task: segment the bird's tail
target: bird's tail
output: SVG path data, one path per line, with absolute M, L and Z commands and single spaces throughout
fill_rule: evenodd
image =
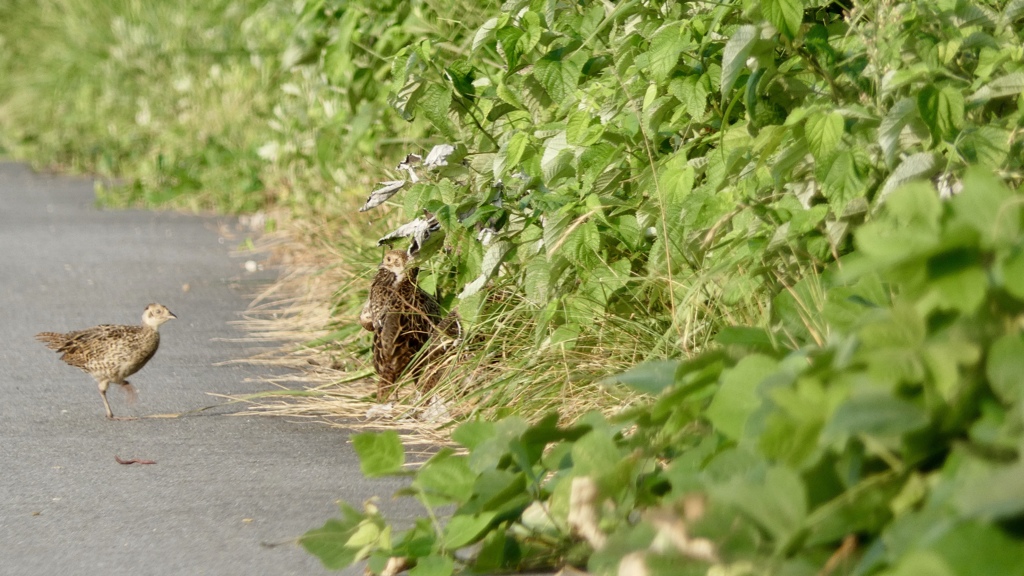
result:
M 59 350 L 66 342 L 66 336 L 63 334 L 51 332 L 43 332 L 36 335 L 35 338 L 44 344 L 49 348 L 53 350 Z

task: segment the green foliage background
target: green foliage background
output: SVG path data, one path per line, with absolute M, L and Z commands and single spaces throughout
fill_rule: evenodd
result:
M 422 284 L 459 310 L 473 334 L 465 353 L 479 378 L 468 391 L 451 382 L 447 391 L 471 398 L 485 418 L 462 425 L 453 437 L 469 454 L 443 451 L 419 470 L 409 491 L 427 505 L 456 504 L 455 516 L 443 527 L 429 518 L 397 535 L 375 511 L 349 509 L 302 541 L 330 567 L 365 559 L 379 572 L 389 556 L 408 557 L 418 575 L 571 563 L 610 575 L 624 562 L 642 562 L 652 574 L 746 573 L 1020 573 L 1024 560 L 1021 544 L 1021 310 L 1024 280 L 1021 202 L 1024 71 L 1024 0 L 727 0 L 723 2 L 357 1 L 153 3 L 9 0 L 0 5 L 0 147 L 37 163 L 125 178 L 129 186 L 101 191 L 105 202 L 165 204 L 234 212 L 285 206 L 300 218 L 333 213 L 354 230 L 349 213 L 375 182 L 401 177 L 390 165 L 441 142 L 456 146 L 447 166 L 406 182 L 383 221 L 392 226 L 427 212 L 437 216 L 445 238 L 424 250 Z M 616 416 L 572 413 L 565 404 L 610 405 L 594 382 L 634 365 L 609 390 L 631 389 L 649 395 Z M 403 460 L 393 435 L 358 439 L 367 474 L 397 473 Z M 575 479 L 597 485 L 597 541 L 570 521 Z M 373 260 L 370 242 L 350 252 L 355 263 Z M 366 230 L 337 238 L 338 246 L 364 243 Z M 562 428 L 556 416 L 537 418 L 551 409 L 574 415 Z M 339 310 L 359 306 L 358 298 L 339 293 Z

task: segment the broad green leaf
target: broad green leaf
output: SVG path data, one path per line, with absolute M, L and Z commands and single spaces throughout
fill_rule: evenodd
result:
M 566 122 L 566 139 L 569 144 L 576 146 L 587 146 L 593 143 L 591 140 L 595 132 L 599 136 L 600 132 L 592 129 L 591 125 L 593 118 L 590 113 L 584 110 L 577 110 L 570 114 Z M 593 127 L 600 129 L 600 125 Z
M 444 544 L 446 549 L 453 551 L 475 542 L 484 535 L 485 531 L 497 515 L 495 512 L 483 512 L 479 514 L 469 515 L 457 514 L 450 519 L 444 529 Z
M 758 29 L 751 25 L 742 25 L 737 28 L 724 47 L 722 57 L 721 93 L 723 98 L 727 96 L 743 70 L 746 66 L 746 61 L 758 37 Z
M 524 36 L 525 32 L 518 26 L 506 26 L 496 30 L 495 35 L 499 46 L 504 54 L 507 66 L 511 71 L 518 67 L 520 58 L 522 54 L 519 41 Z
M 517 131 L 509 139 L 499 150 L 495 158 L 493 174 L 495 179 L 500 179 L 505 177 L 507 171 L 514 171 L 518 166 L 526 149 L 530 137 L 526 133 Z
M 675 67 L 682 52 L 687 46 L 681 37 L 682 27 L 679 22 L 673 22 L 664 26 L 653 36 L 648 54 L 649 58 L 648 70 L 653 80 L 658 83 L 663 83 Z
M 981 87 L 970 97 L 969 102 L 973 104 L 983 103 L 995 98 L 1010 96 L 1017 96 L 1024 92 L 1024 72 L 1013 72 L 991 81 Z
M 615 444 L 610 435 L 598 430 L 588 433 L 574 443 L 572 450 L 572 456 L 574 464 L 573 475 L 582 476 L 599 476 L 613 469 L 623 456 L 622 451 Z
M 701 77 L 697 75 L 690 75 L 683 78 L 673 79 L 669 86 L 669 91 L 684 107 L 691 118 L 695 120 L 699 120 L 704 117 L 708 102 L 709 91 L 706 82 L 701 81 Z
M 973 314 L 981 305 L 987 293 L 989 283 L 987 272 L 979 266 L 971 266 L 933 279 L 931 283 L 938 296 L 938 304 L 948 309 L 957 310 L 965 314 Z
M 580 73 L 580 67 L 574 59 L 563 59 L 563 50 L 559 49 L 548 53 L 534 64 L 533 75 L 544 88 L 551 99 L 558 107 L 570 99 L 575 99 L 574 94 L 576 90 Z
M 891 174 L 876 197 L 876 205 L 881 203 L 895 190 L 916 179 L 925 179 L 931 177 L 939 168 L 934 154 L 925 151 L 908 156 Z
M 976 521 L 958 523 L 939 537 L 932 534 L 923 534 L 921 543 L 943 558 L 956 574 L 1017 574 L 1024 573 L 1024 545 L 1020 541 L 1009 536 L 997 526 Z
M 571 148 L 567 140 L 567 135 L 565 131 L 561 131 L 545 141 L 544 148 L 541 159 L 541 168 L 543 177 L 546 182 L 551 182 L 568 167 L 572 158 Z
M 452 502 L 463 503 L 472 496 L 472 488 L 478 475 L 471 470 L 466 457 L 454 455 L 450 450 L 446 450 L 428 460 L 417 472 L 414 484 L 426 493 L 428 497 L 436 495 L 447 499 Z
M 981 236 L 986 248 L 997 244 L 1017 242 L 1020 225 L 1020 210 L 1019 203 L 1013 200 L 1013 195 L 1005 186 L 1002 181 L 986 169 L 972 167 L 965 175 L 963 180 L 964 190 L 952 199 L 956 219 L 974 228 Z
M 986 375 L 994 392 L 1007 404 L 1019 402 L 1024 396 L 1024 340 L 1019 334 L 1007 334 L 994 342 L 989 350 L 986 362 Z
M 881 576 L 958 576 L 950 567 L 937 553 L 920 551 L 915 550 L 900 558 L 894 567 L 881 573 Z
M 905 98 L 896 102 L 882 120 L 878 130 L 878 139 L 884 155 L 887 166 L 892 167 L 895 163 L 899 149 L 900 135 L 906 125 L 917 111 L 917 102 L 911 98 Z
M 858 173 L 854 153 L 848 150 L 842 150 L 831 157 L 831 161 L 826 161 L 815 173 L 820 174 L 822 168 L 825 168 L 824 176 L 821 180 L 828 203 L 834 214 L 841 217 L 845 215 L 847 208 L 855 199 L 863 197 L 867 192 L 863 181 Z
M 472 450 L 484 442 L 494 437 L 496 431 L 494 422 L 482 420 L 471 420 L 459 425 L 452 434 L 452 440 L 469 449 Z
M 1011 144 L 1013 137 L 1009 131 L 1001 127 L 990 125 L 965 127 L 957 141 L 957 148 L 964 156 L 968 163 L 981 165 L 993 171 L 1000 169 L 1009 157 Z
M 387 431 L 380 433 L 363 433 L 352 436 L 353 446 L 360 459 L 360 466 L 363 474 L 368 477 L 376 477 L 400 473 L 405 462 L 403 446 L 396 431 Z
M 803 19 L 803 2 L 799 0 L 761 0 L 761 10 L 767 20 L 773 25 L 785 36 L 791 40 L 797 36 Z
M 716 342 L 723 345 L 736 345 L 761 349 L 773 349 L 776 347 L 769 331 L 763 328 L 759 328 L 743 326 L 729 326 L 720 330 L 715 337 Z
M 474 52 L 479 49 L 481 45 L 489 42 L 494 36 L 494 32 L 499 26 L 499 18 L 495 17 L 487 20 L 476 32 L 472 45 L 472 49 Z
M 938 87 L 934 85 L 928 85 L 918 94 L 918 108 L 921 116 L 932 131 L 934 137 L 939 140 L 952 137 L 963 126 L 965 111 L 965 102 L 961 92 L 949 85 Z
M 451 576 L 454 572 L 454 561 L 452 557 L 433 554 L 432 555 L 416 559 L 416 564 L 412 569 L 408 571 L 408 576 Z
M 351 545 L 350 541 L 363 524 L 364 516 L 345 503 L 340 503 L 342 519 L 329 519 L 323 527 L 306 532 L 299 540 L 300 544 L 309 552 L 319 558 L 326 568 L 333 570 L 339 570 L 348 566 L 355 562 L 360 551 L 359 547 Z
M 862 434 L 874 436 L 896 436 L 919 429 L 928 424 L 928 417 L 924 409 L 915 404 L 887 393 L 879 392 L 860 394 L 850 398 L 838 406 L 823 430 L 822 437 L 824 441 L 831 442 Z
M 815 113 L 808 118 L 805 127 L 805 136 L 808 142 L 808 146 L 817 161 L 821 161 L 833 151 L 841 140 L 844 132 L 844 120 L 840 113 L 834 111 L 827 113 Z
M 625 372 L 602 380 L 606 384 L 617 382 L 628 386 L 636 390 L 647 394 L 656 395 L 675 382 L 675 373 L 679 365 L 679 361 L 667 360 L 658 360 L 645 362 L 631 368 Z
M 762 380 L 776 370 L 778 364 L 774 359 L 762 355 L 754 354 L 743 358 L 735 367 L 723 373 L 721 385 L 712 402 L 705 412 L 706 416 L 719 432 L 734 440 L 741 440 L 748 417 L 761 406 L 762 400 L 758 395 L 757 389 Z
M 452 90 L 446 86 L 434 83 L 430 83 L 425 86 L 422 94 L 416 103 L 427 118 L 439 131 L 448 136 L 454 138 L 455 134 L 448 116 L 449 111 L 452 101 Z
M 963 516 L 989 521 L 1019 517 L 1024 510 L 1024 463 L 1018 462 L 1005 466 L 986 466 L 987 470 L 974 474 L 966 479 L 953 495 L 953 503 Z
M 1024 251 L 1016 251 L 1003 262 L 1002 267 L 1003 288 L 1013 296 L 1019 300 L 1024 301 Z
M 720 499 L 736 507 L 764 528 L 774 539 L 777 546 L 781 547 L 799 530 L 807 515 L 807 505 L 806 490 L 799 476 L 789 468 L 778 466 L 766 470 L 760 479 L 756 473 L 749 473 L 745 479 L 737 475 L 728 482 L 711 488 L 711 494 L 716 499 Z

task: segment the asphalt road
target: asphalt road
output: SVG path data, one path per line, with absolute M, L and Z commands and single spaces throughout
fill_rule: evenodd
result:
M 208 393 L 235 394 L 259 391 L 259 367 L 215 364 L 247 356 L 245 346 L 228 340 L 242 335 L 227 322 L 237 320 L 257 282 L 228 254 L 236 241 L 219 237 L 216 220 L 168 213 L 95 209 L 90 180 L 35 174 L 19 164 L 0 164 L 0 575 L 278 575 L 326 573 L 318 561 L 294 543 L 296 537 L 336 515 L 339 497 L 357 506 L 372 495 L 382 495 L 390 516 L 412 515 L 412 511 L 388 502 L 399 482 L 364 480 L 344 431 L 279 418 L 228 416 L 222 408 L 176 419 L 107 420 L 92 377 L 59 361 L 59 357 L 32 338 L 39 331 L 67 331 L 104 323 L 135 324 L 148 302 L 162 302 L 179 317 L 161 327 L 161 347 L 152 362 L 130 379 L 139 391 L 139 403 L 129 407 L 115 385 L 107 396 L 116 415 L 179 413 L 217 403 Z M 155 465 L 120 465 L 114 457 L 155 460 Z

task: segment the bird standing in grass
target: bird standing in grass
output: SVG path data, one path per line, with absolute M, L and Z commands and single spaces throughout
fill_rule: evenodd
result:
M 390 396 L 399 377 L 419 351 L 433 334 L 440 319 L 440 307 L 434 298 L 418 287 L 416 280 L 419 268 L 409 265 L 409 256 L 403 251 L 393 250 L 386 253 L 371 286 L 369 299 L 360 315 L 360 325 L 374 333 L 373 344 L 374 367 L 379 376 L 377 396 L 381 403 Z
M 67 333 L 41 332 L 35 337 L 49 348 L 62 354 L 61 361 L 84 370 L 96 379 L 108 419 L 122 419 L 114 417 L 106 397 L 107 388 L 112 383 L 121 385 L 130 398 L 134 398 L 134 389 L 125 378 L 137 372 L 151 359 L 158 349 L 160 339 L 158 329 L 166 321 L 177 317 L 164 306 L 154 303 L 148 305 L 143 313 L 141 326 L 113 325 L 102 325 Z

